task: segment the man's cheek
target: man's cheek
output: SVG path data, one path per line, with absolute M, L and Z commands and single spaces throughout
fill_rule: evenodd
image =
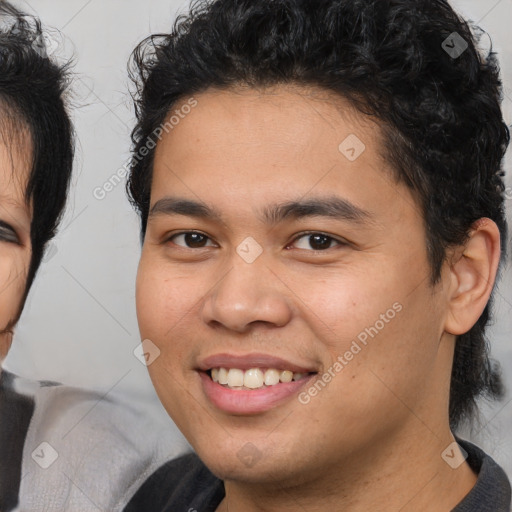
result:
M 141 330 L 154 332 L 159 330 L 158 328 L 163 326 L 164 323 L 172 321 L 175 309 L 179 303 L 174 296 L 172 288 L 165 277 L 161 272 L 149 271 L 147 264 L 144 267 L 140 268 L 137 276 L 136 293 L 136 299 L 137 315 Z

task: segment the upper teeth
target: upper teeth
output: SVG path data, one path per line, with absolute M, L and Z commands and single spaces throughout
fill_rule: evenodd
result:
M 229 369 L 223 368 L 215 368 L 211 370 L 211 376 L 213 381 L 231 388 L 236 388 L 240 389 L 243 387 L 251 389 L 255 389 L 263 387 L 264 385 L 269 386 L 275 385 L 280 382 L 284 383 L 298 380 L 303 378 L 308 374 L 304 373 L 296 373 L 286 370 L 269 369 L 263 370 L 259 368 L 252 368 L 245 371 L 240 369 L 233 368 Z

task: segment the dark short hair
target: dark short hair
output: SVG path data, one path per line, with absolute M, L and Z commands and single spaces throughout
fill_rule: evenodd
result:
M 15 143 L 28 132 L 33 153 L 29 156 L 30 170 L 25 196 L 27 203 L 32 205 L 33 213 L 30 230 L 32 253 L 23 303 L 42 260 L 47 243 L 54 237 L 64 209 L 70 182 L 74 151 L 74 133 L 63 97 L 69 83 L 68 64 L 59 65 L 51 60 L 45 52 L 44 34 L 39 20 L 18 10 L 9 3 L 2 0 L 0 4 L 0 116 L 0 127 L 4 137 Z M 16 135 L 8 134 L 14 130 Z
M 156 34 L 144 40 L 133 52 L 129 69 L 136 88 L 134 94 L 137 123 L 132 133 L 133 156 L 127 189 L 131 201 L 140 214 L 143 238 L 148 216 L 154 149 L 143 159 L 135 158 L 155 129 L 164 123 L 172 105 L 211 87 L 226 89 L 242 86 L 257 88 L 281 84 L 312 86 L 334 92 L 347 99 L 360 111 L 380 121 L 384 142 L 381 152 L 393 168 L 396 180 L 407 185 L 421 206 L 426 226 L 426 242 L 431 270 L 431 285 L 438 283 L 448 248 L 464 245 L 475 221 L 484 217 L 492 219 L 500 230 L 502 246 L 501 264 L 505 257 L 507 233 L 502 162 L 510 137 L 500 109 L 501 85 L 496 57 L 491 49 L 485 56 L 478 51 L 477 31 L 455 13 L 446 0 L 269 0 L 262 2 L 251 0 L 194 1 L 189 15 L 179 15 L 170 34 Z M 488 344 L 484 332 L 490 316 L 491 300 L 472 329 L 457 338 L 451 380 L 449 418 L 454 431 L 464 419 L 471 420 L 477 411 L 477 397 L 502 398 L 504 391 L 498 365 L 489 358 Z

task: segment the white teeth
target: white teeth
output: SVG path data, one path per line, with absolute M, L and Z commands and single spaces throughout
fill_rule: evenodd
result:
M 275 385 L 279 383 L 280 372 L 278 370 L 274 369 L 269 369 L 265 372 L 264 379 L 264 384 L 267 386 Z
M 219 371 L 218 376 L 218 380 L 219 384 L 226 385 L 228 384 L 228 371 L 224 368 L 220 368 Z
M 245 372 L 243 379 L 243 383 L 245 387 L 252 389 L 261 388 L 264 383 L 264 377 L 263 373 L 260 369 L 256 368 L 254 369 L 250 369 Z
M 244 374 L 243 370 L 237 369 L 232 369 L 229 369 L 227 377 L 227 385 L 232 388 L 235 387 L 242 387 L 244 384 Z
M 285 370 L 286 371 L 282 371 L 280 375 L 280 381 L 284 383 L 291 382 L 293 378 L 293 372 Z
M 264 386 L 272 386 L 280 383 L 287 383 L 300 380 L 308 376 L 308 373 L 294 373 L 288 370 L 283 371 L 271 368 L 264 370 L 257 368 L 249 369 L 245 371 L 240 369 L 233 368 L 229 369 L 223 368 L 213 368 L 211 371 L 211 377 L 213 381 L 225 386 L 238 389 L 258 389 Z

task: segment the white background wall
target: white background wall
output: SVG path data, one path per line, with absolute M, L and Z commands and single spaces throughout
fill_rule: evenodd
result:
M 61 30 L 62 38 L 55 55 L 75 54 L 78 77 L 75 85 L 78 107 L 73 112 L 79 143 L 72 194 L 65 219 L 52 251 L 37 277 L 16 334 L 12 350 L 5 363 L 6 368 L 24 376 L 107 390 L 114 388 L 146 402 L 154 402 L 156 408 L 160 408 L 144 366 L 132 355 L 139 341 L 134 302 L 134 284 L 139 251 L 138 222 L 125 196 L 124 182 L 100 201 L 93 196 L 93 190 L 101 185 L 125 163 L 129 155 L 129 134 L 133 124 L 131 101 L 127 93 L 128 83 L 126 65 L 130 52 L 143 37 L 155 32 L 168 32 L 177 12 L 187 11 L 189 1 L 163 0 L 28 0 L 20 0 L 16 3 L 25 10 L 39 15 L 47 26 Z M 455 0 L 453 5 L 488 32 L 499 55 L 506 88 L 504 107 L 507 124 L 512 124 L 512 0 Z M 494 355 L 503 365 L 508 386 L 512 391 L 512 278 L 510 264 L 499 286 L 496 304 L 497 319 L 490 332 Z M 512 393 L 506 400 L 487 411 L 479 441 L 512 474 Z M 512 158 L 509 150 L 507 184 L 512 187 Z M 512 198 L 508 205 L 510 219 Z

